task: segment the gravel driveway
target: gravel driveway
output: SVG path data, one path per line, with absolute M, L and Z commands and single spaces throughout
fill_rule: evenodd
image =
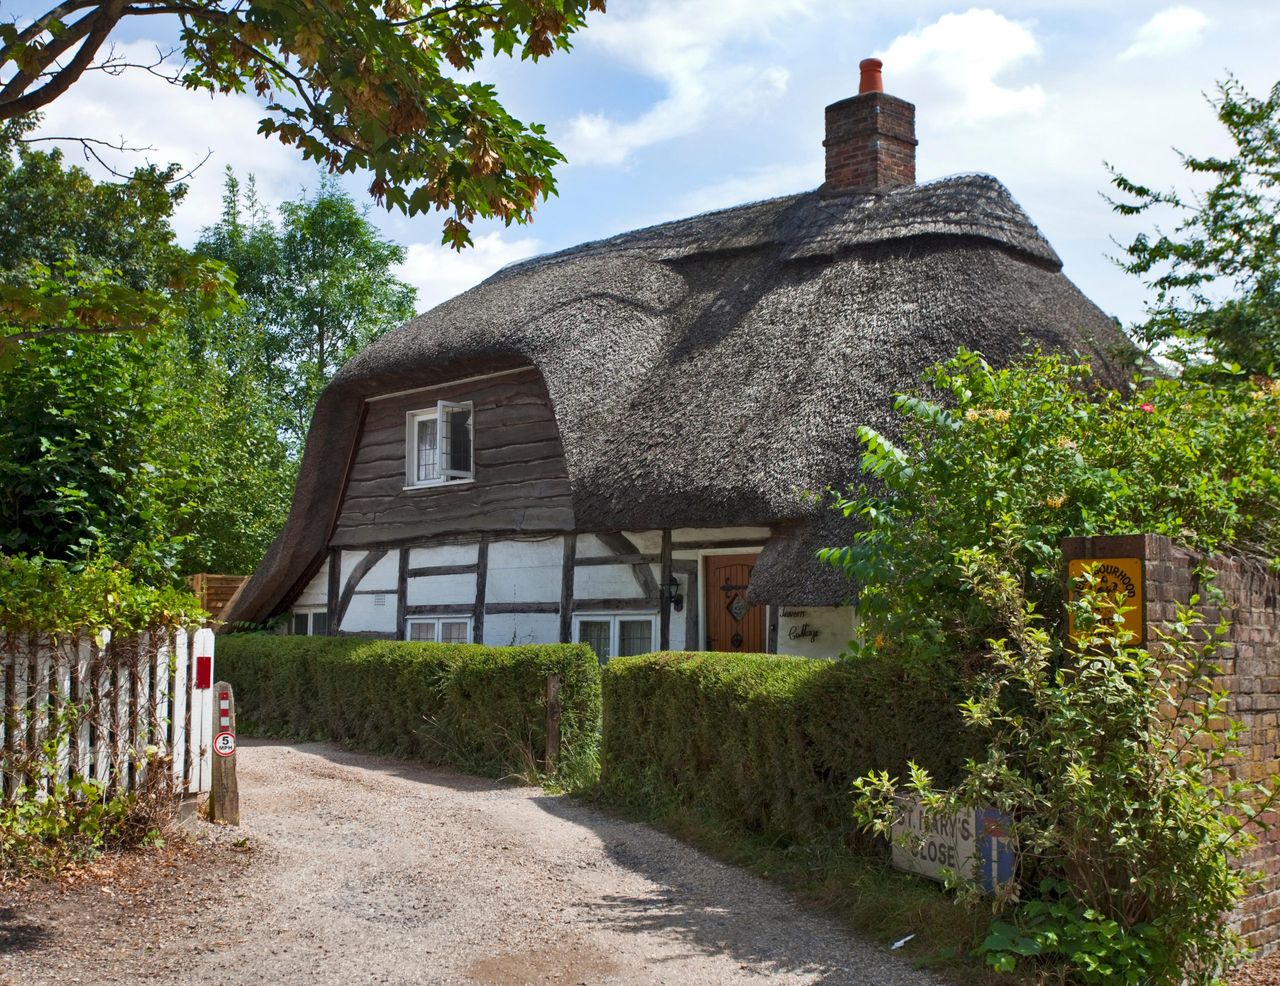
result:
M 194 915 L 152 937 L 144 949 L 117 949 L 119 961 L 94 962 L 93 981 L 246 984 L 468 983 L 709 984 L 752 982 L 930 986 L 941 981 L 801 907 L 783 891 L 741 871 L 725 866 L 645 826 L 616 819 L 573 799 L 342 750 L 330 744 L 243 744 L 238 762 L 244 834 L 257 846 L 250 865 L 230 868 L 222 885 L 207 885 Z M 10 965 L 13 982 L 39 982 Z M 74 970 L 63 965 L 57 981 L 68 982 Z

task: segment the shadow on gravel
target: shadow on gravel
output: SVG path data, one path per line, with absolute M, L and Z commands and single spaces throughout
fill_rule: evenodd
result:
M 812 911 L 785 892 L 746 872 L 716 861 L 680 841 L 646 825 L 610 813 L 572 797 L 551 795 L 525 788 L 531 803 L 551 816 L 594 832 L 609 860 L 656 885 L 649 896 L 608 895 L 579 905 L 598 926 L 622 933 L 652 933 L 685 943 L 691 955 L 725 955 L 740 964 L 773 975 L 810 976 L 814 986 L 932 986 L 942 981 L 910 965 L 868 939 L 859 938 Z M 514 783 L 462 774 L 451 769 L 345 750 L 330 743 L 279 743 L 269 740 L 251 740 L 242 746 L 288 745 L 335 764 L 477 795 L 513 790 Z M 663 960 L 648 959 L 658 970 Z
M 721 954 L 771 975 L 811 976 L 814 986 L 929 986 L 938 980 L 920 972 L 868 940 L 858 938 L 810 910 L 786 892 L 744 871 L 714 860 L 694 848 L 651 827 L 616 816 L 570 797 L 535 795 L 531 801 L 548 814 L 591 829 L 601 839 L 605 853 L 614 864 L 641 875 L 656 886 L 648 896 L 605 896 L 593 904 L 599 925 L 624 933 L 653 933 L 681 940 L 696 954 Z
M 11 907 L 2 907 L 0 911 L 0 954 L 37 950 L 52 940 L 53 934 L 43 925 L 26 922 L 16 909 Z

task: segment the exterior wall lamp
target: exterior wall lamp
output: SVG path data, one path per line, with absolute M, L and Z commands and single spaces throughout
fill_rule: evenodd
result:
M 682 593 L 681 584 L 676 576 L 673 573 L 664 587 L 665 596 L 670 607 L 676 612 L 682 612 L 684 605 L 684 597 Z

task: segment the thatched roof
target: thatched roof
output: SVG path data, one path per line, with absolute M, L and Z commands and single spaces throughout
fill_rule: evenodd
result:
M 323 394 L 313 420 L 291 516 L 231 616 L 259 620 L 286 606 L 322 558 L 364 398 L 511 366 L 534 364 L 544 376 L 560 428 L 579 530 L 610 530 L 771 523 L 786 532 L 767 547 L 756 569 L 752 591 L 759 599 L 803 605 L 831 603 L 849 596 L 849 586 L 813 562 L 813 551 L 841 530 L 804 494 L 853 480 L 858 458 L 854 429 L 862 423 L 892 430 L 892 395 L 916 385 L 922 370 L 966 345 L 1001 363 L 1031 344 L 1078 353 L 1103 364 L 1128 348 L 1114 324 L 1062 275 L 1060 259 L 1002 185 L 988 176 L 966 176 L 875 194 L 799 194 L 667 223 L 518 263 L 388 335 L 350 360 Z

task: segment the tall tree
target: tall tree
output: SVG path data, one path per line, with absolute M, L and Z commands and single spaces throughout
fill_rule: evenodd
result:
M 63 315 L 75 327 L 85 306 L 113 305 L 116 318 L 138 318 L 146 328 L 173 324 L 186 302 L 168 283 L 173 272 L 184 267 L 184 251 L 175 245 L 168 219 L 184 191 L 147 168 L 125 185 L 96 184 L 82 169 L 64 167 L 60 152 L 39 152 L 20 146 L 0 149 L 0 337 L 25 336 L 22 346 L 5 349 L 6 365 L 0 376 L 0 550 L 77 558 L 100 546 L 119 557 L 134 555 L 143 564 L 171 562 L 173 553 L 153 547 L 165 542 L 169 522 L 183 510 L 186 477 L 175 450 L 153 441 L 159 423 L 175 412 L 174 395 L 160 368 L 167 365 L 168 336 L 160 332 L 85 333 L 26 327 L 14 290 L 41 291 L 48 302 L 64 301 Z
M 17 20 L 0 24 L 0 122 L 37 111 L 69 91 L 124 23 L 141 18 L 172 17 L 178 19 L 184 63 L 172 80 L 190 89 L 226 92 L 252 90 L 267 102 L 258 132 L 273 136 L 334 172 L 371 171 L 370 191 L 376 200 L 414 215 L 435 209 L 452 211 L 444 225 L 444 240 L 460 247 L 469 241 L 469 225 L 478 217 L 527 223 L 538 200 L 554 190 L 551 166 L 562 158 L 537 125 L 527 126 L 506 113 L 491 85 L 467 77 L 488 52 L 537 59 L 569 47 L 571 35 L 584 26 L 588 10 L 604 11 L 605 0 L 471 0 L 431 3 L 420 0 L 381 0 L 372 4 L 284 0 L 62 0 L 21 27 Z M 99 64 L 125 66 L 109 54 Z
M 279 426 L 299 453 L 317 398 L 333 374 L 355 352 L 415 314 L 416 289 L 396 278 L 393 268 L 405 259 L 403 248 L 380 237 L 366 216 L 332 178 L 323 178 L 312 194 L 281 206 L 279 224 L 274 223 L 257 200 L 252 180 L 244 185 L 228 173 L 222 220 L 202 233 L 196 252 L 226 264 L 237 275 L 237 288 L 245 304 L 244 312 L 222 320 L 214 330 L 219 336 L 216 346 L 242 368 L 263 373 L 267 392 L 278 408 Z
M 196 570 L 248 571 L 284 521 L 295 469 L 274 419 L 261 409 L 261 381 L 213 346 L 193 346 L 179 328 L 235 320 L 237 308 L 231 291 L 182 290 L 172 282 L 176 272 L 219 268 L 215 261 L 197 260 L 176 244 L 169 219 L 184 190 L 145 171 L 127 184 L 97 183 L 80 168 L 66 166 L 59 152 L 39 152 L 18 144 L 0 153 L 0 340 L 27 331 L 21 345 L 5 349 L 6 365 L 0 376 L 0 551 L 78 561 L 98 551 L 127 562 L 152 581 Z M 64 314 L 73 332 L 15 325 L 14 287 L 69 302 Z M 84 331 L 81 314 L 102 328 L 128 327 L 129 331 Z M 138 325 L 118 323 L 126 310 L 135 312 Z
M 1140 340 L 1191 366 L 1208 361 L 1237 365 L 1246 372 L 1265 374 L 1280 368 L 1280 81 L 1265 98 L 1251 97 L 1234 77 L 1226 79 L 1211 102 L 1235 149 L 1231 157 L 1179 155 L 1190 175 L 1208 178 L 1212 183 L 1205 192 L 1158 191 L 1112 171 L 1112 183 L 1125 198 L 1111 201 L 1115 211 L 1131 217 L 1170 209 L 1178 218 L 1173 230 L 1139 234 L 1126 249 L 1121 268 L 1144 279 L 1154 293 L 1145 321 L 1136 328 Z

